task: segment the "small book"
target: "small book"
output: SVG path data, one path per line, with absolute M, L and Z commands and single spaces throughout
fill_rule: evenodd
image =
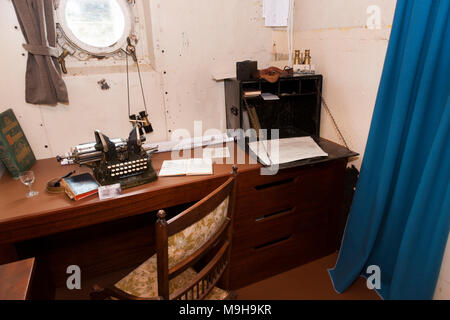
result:
M 29 170 L 36 161 L 34 154 L 26 137 L 12 109 L 9 109 L 0 114 L 0 161 L 2 161 L 5 167 L 10 173 L 13 178 L 17 179 L 21 172 Z
M 213 167 L 212 160 L 208 158 L 203 159 L 192 159 L 172 160 L 168 160 L 164 161 L 161 169 L 158 176 L 181 176 L 188 175 L 186 176 L 205 175 L 213 175 Z
M 66 194 L 68 195 L 70 199 L 77 201 L 87 197 L 98 193 L 98 189 L 100 186 L 98 183 L 90 173 L 86 173 L 84 174 L 78 175 L 67 178 L 62 179 L 61 185 L 65 190 Z

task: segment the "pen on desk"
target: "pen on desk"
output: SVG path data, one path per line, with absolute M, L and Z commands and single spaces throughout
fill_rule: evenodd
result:
M 55 184 L 56 187 L 60 187 L 60 183 L 62 179 L 67 178 L 74 174 L 77 171 L 75 170 L 74 170 L 70 172 L 64 176 L 59 179 Z

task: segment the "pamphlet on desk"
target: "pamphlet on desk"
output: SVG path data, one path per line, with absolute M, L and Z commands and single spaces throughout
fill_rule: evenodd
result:
M 179 176 L 183 176 L 208 175 L 213 175 L 213 170 L 212 159 L 206 158 L 202 159 L 198 158 L 194 159 L 169 160 L 163 161 L 163 165 L 159 173 L 159 177 Z
M 249 147 L 252 152 L 257 155 L 259 160 L 263 165 L 267 166 L 284 164 L 312 158 L 328 157 L 328 154 L 323 151 L 311 137 L 301 137 L 297 138 L 292 138 L 276 140 L 262 141 L 258 141 L 249 143 Z

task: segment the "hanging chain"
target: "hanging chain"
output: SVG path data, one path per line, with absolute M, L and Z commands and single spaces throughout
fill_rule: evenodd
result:
M 136 62 L 138 73 L 140 84 L 142 96 L 145 110 L 147 114 L 148 114 L 146 102 L 144 91 L 144 90 L 141 76 L 139 63 L 136 59 Z
M 131 116 L 130 97 L 129 79 L 129 69 L 128 58 L 128 54 L 125 50 L 126 58 L 126 65 L 127 83 L 127 93 L 128 105 L 128 109 L 129 119 Z
M 139 63 L 136 55 L 136 51 L 135 46 L 131 44 L 131 39 L 129 38 L 126 40 L 128 41 L 128 45 L 126 49 L 127 50 L 122 50 L 125 52 L 126 56 L 126 62 L 127 84 L 127 88 L 128 108 L 128 112 L 130 117 L 131 115 L 130 94 L 129 73 L 129 67 L 128 56 L 132 56 L 133 60 L 136 64 L 138 73 L 140 86 L 145 110 L 146 114 L 148 114 L 147 106 L 144 91 L 142 79 L 140 69 Z
M 322 103 L 327 113 L 330 117 L 332 121 L 334 128 L 337 133 L 339 138 L 344 144 L 347 149 L 349 149 L 348 145 L 342 133 L 339 128 L 335 119 L 331 112 L 331 111 L 322 95 L 321 94 Z

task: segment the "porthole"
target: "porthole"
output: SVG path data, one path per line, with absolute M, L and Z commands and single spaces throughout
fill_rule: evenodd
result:
M 130 37 L 136 41 L 133 28 L 133 14 L 131 8 L 135 1 L 123 0 L 61 0 L 56 4 L 58 43 L 60 47 L 67 50 L 71 55 L 81 60 L 86 60 L 93 57 L 98 58 L 109 57 L 113 56 L 124 57 L 123 49 L 127 46 L 127 38 Z

